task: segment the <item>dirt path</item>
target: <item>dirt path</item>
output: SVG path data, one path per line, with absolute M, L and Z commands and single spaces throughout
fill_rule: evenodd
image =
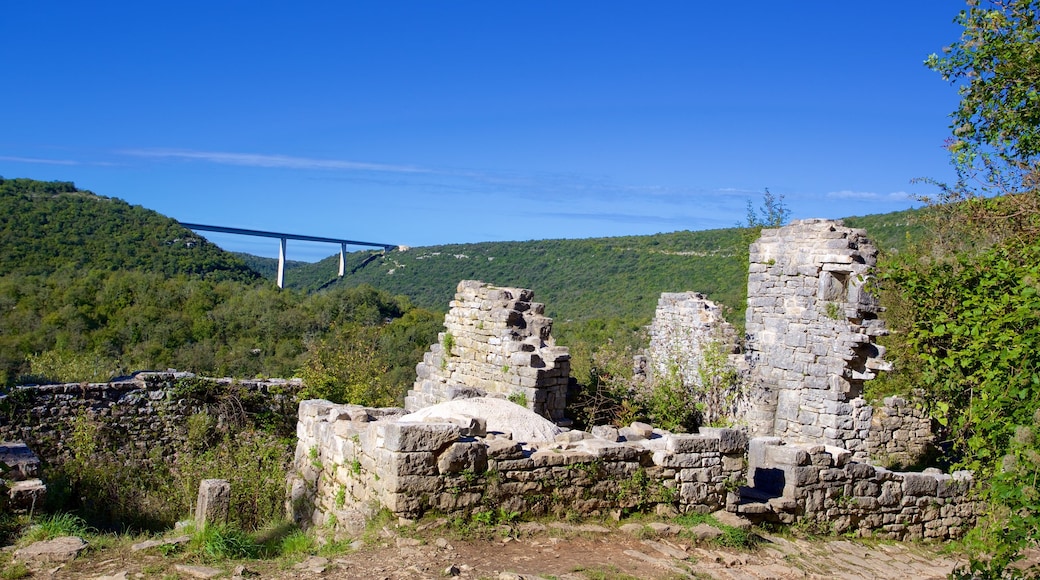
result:
M 480 541 L 450 540 L 435 533 L 422 540 L 386 533 L 375 543 L 328 558 L 311 557 L 302 561 L 251 561 L 211 563 L 195 562 L 174 556 L 165 557 L 153 551 L 133 553 L 124 545 L 98 549 L 67 564 L 34 566 L 33 578 L 127 580 L 138 578 L 192 578 L 192 573 L 176 566 L 201 565 L 219 569 L 223 578 L 325 578 L 402 579 L 440 578 L 520 580 L 538 578 L 574 579 L 625 579 L 712 578 L 721 580 L 815 578 L 872 579 L 885 578 L 922 580 L 944 578 L 958 562 L 940 553 L 940 545 L 864 543 L 840 539 L 806 541 L 765 534 L 757 550 L 745 551 L 700 545 L 683 538 L 664 536 L 640 539 L 617 531 L 592 530 L 564 526 L 508 538 Z

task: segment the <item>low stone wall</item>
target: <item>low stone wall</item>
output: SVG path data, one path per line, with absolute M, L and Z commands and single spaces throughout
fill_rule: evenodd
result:
M 288 511 L 303 528 L 317 526 L 336 536 L 357 533 L 375 512 L 385 508 L 400 518 L 415 519 L 430 511 L 451 516 L 489 511 L 527 515 L 602 515 L 627 511 L 692 512 L 707 513 L 726 508 L 758 521 L 807 522 L 837 532 L 894 539 L 957 538 L 972 526 L 976 511 L 970 473 L 901 473 L 853 461 L 851 451 L 819 445 L 785 445 L 776 437 L 747 439 L 740 430 L 703 428 L 700 434 L 674 434 L 637 424 L 621 429 L 598 426 L 592 432 L 564 431 L 551 442 L 531 443 L 511 440 L 508 434 L 489 432 L 480 418 L 435 422 L 402 421 L 403 409 L 375 409 L 311 400 L 300 403 L 297 450 L 289 478 Z
M 280 380 L 260 381 L 221 379 L 200 379 L 189 373 L 164 372 L 160 373 L 138 373 L 128 380 L 109 383 L 77 383 L 18 387 L 0 399 L 0 441 L 25 441 L 45 463 L 60 462 L 72 452 L 69 448 L 79 420 L 88 420 L 99 424 L 99 436 L 135 457 L 154 455 L 164 457 L 173 454 L 186 439 L 188 418 L 200 412 L 209 412 L 216 417 L 218 424 L 237 421 L 241 414 L 265 415 L 283 431 L 290 432 L 295 409 L 295 393 L 301 386 L 301 382 Z M 216 395 L 234 385 L 237 395 L 229 401 Z
M 866 443 L 872 464 L 885 467 L 917 465 L 926 459 L 935 449 L 935 439 L 931 429 L 931 418 L 925 409 L 912 403 L 901 397 L 886 397 L 880 407 L 875 407 L 871 418 L 870 433 Z
M 784 445 L 777 437 L 751 439 L 749 453 L 748 487 L 741 491 L 753 500 L 736 506 L 737 511 L 753 519 L 771 519 L 786 523 L 803 521 L 822 526 L 834 533 L 851 533 L 859 536 L 901 540 L 958 538 L 974 525 L 978 505 L 972 493 L 973 478 L 970 472 L 962 471 L 946 474 L 932 468 L 922 473 L 896 472 L 864 463 L 852 462 L 852 452 L 838 448 L 820 445 Z
M 463 514 L 498 509 L 528 515 L 555 514 L 601 515 L 614 511 L 663 509 L 706 513 L 724 507 L 727 490 L 742 477 L 746 440 L 741 432 L 721 428 L 697 435 L 673 434 L 639 425 L 621 431 L 630 441 L 619 442 L 617 429 L 600 430 L 606 438 L 579 431 L 564 432 L 552 442 L 530 443 L 514 441 L 500 434 L 486 433 L 478 418 L 466 424 L 401 422 L 401 410 L 371 409 L 311 399 L 300 404 L 297 448 L 290 483 L 289 511 L 296 522 L 305 527 L 324 526 L 334 533 L 355 533 L 374 512 L 383 507 L 403 518 L 414 519 L 429 511 L 447 514 Z

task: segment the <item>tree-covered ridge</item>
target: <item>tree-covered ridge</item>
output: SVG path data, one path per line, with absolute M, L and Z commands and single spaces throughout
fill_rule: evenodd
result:
M 537 300 L 546 303 L 548 314 L 560 321 L 621 318 L 646 323 L 652 315 L 660 293 L 692 290 L 704 293 L 730 308 L 730 319 L 740 320 L 746 296 L 746 248 L 751 232 L 744 227 L 701 231 L 684 231 L 646 236 L 460 244 L 420 247 L 387 253 L 364 251 L 347 254 L 347 276 L 338 280 L 338 254 L 314 264 L 295 264 L 285 277 L 287 286 L 307 291 L 332 285 L 370 284 L 396 294 L 408 295 L 419 307 L 444 311 L 460 279 L 478 279 L 500 285 L 534 288 Z M 909 240 L 920 236 L 920 227 L 914 224 L 915 209 L 886 214 L 847 218 L 847 225 L 866 229 L 879 248 L 891 252 L 904 248 Z M 250 264 L 273 280 L 276 261 L 254 257 Z
M 11 274 L 0 277 L 0 384 L 26 382 L 107 381 L 111 376 L 138 370 L 175 368 L 212 376 L 296 376 L 307 369 L 309 360 L 337 347 L 329 338 L 346 334 L 363 335 L 354 345 L 368 347 L 387 374 L 378 386 L 386 404 L 393 404 L 414 379 L 414 367 L 441 327 L 439 317 L 412 306 L 409 300 L 367 287 L 344 288 L 307 295 L 264 283 L 247 285 L 233 280 L 216 281 L 182 276 L 169 277 L 154 272 L 65 270 L 46 276 Z
M 0 264 L 0 274 L 45 275 L 66 269 L 129 270 L 161 273 L 168 276 L 185 275 L 217 280 L 257 281 L 260 277 L 240 260 L 181 226 L 174 220 L 140 206 L 132 206 L 119 199 L 103 197 L 77 188 L 71 182 L 45 182 L 28 179 L 5 179 L 0 176 L 0 251 L 4 257 Z

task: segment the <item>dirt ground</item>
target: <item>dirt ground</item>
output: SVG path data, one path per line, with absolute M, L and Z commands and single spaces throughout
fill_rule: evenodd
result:
M 847 578 L 852 579 L 894 578 L 920 580 L 945 577 L 959 562 L 941 551 L 941 545 L 863 542 L 842 539 L 804 540 L 758 532 L 762 540 L 755 549 L 742 550 L 722 548 L 664 533 L 650 537 L 639 537 L 598 526 L 556 524 L 549 527 L 534 525 L 509 537 L 477 541 L 452 539 L 433 530 L 418 537 L 401 536 L 387 528 L 376 540 L 334 556 L 288 559 L 210 562 L 194 561 L 180 554 L 165 556 L 154 549 L 132 552 L 128 543 L 93 549 L 68 563 L 32 564 L 32 578 L 126 580 L 141 578 L 171 579 L 208 577 L 203 567 L 218 578 L 325 578 L 404 579 L 439 578 L 521 580 L 541 578 L 597 580 L 696 578 L 733 579 Z

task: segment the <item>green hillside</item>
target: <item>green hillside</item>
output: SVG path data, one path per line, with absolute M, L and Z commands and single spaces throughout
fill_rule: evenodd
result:
M 295 264 L 286 276 L 287 287 L 308 291 L 330 286 L 366 284 L 410 297 L 419 307 L 445 311 L 459 280 L 477 279 L 504 286 L 534 288 L 538 300 L 546 303 L 548 314 L 562 321 L 621 318 L 636 321 L 649 321 L 661 292 L 699 291 L 730 308 L 730 319 L 740 319 L 746 292 L 746 269 L 744 254 L 752 234 L 745 228 L 724 229 L 609 238 L 544 240 L 521 242 L 492 242 L 421 247 L 387 253 L 367 251 L 348 253 L 347 276 L 338 280 L 338 254 L 313 264 Z M 920 235 L 920 227 L 913 224 L 914 210 L 845 219 L 848 225 L 865 229 L 882 251 L 895 252 Z M 276 261 L 256 257 L 250 263 L 272 280 Z
M 167 276 L 184 275 L 216 280 L 256 281 L 261 277 L 242 261 L 181 226 L 174 220 L 140 206 L 132 206 L 121 200 L 99 196 L 77 188 L 70 182 L 45 182 L 26 179 L 5 179 L 0 176 L 0 249 L 4 258 L 0 263 L 0 274 L 44 275 L 63 270 L 141 271 L 159 273 Z
M 319 357 L 353 347 L 379 374 L 376 394 L 388 404 L 414 380 L 414 366 L 435 339 L 439 317 L 416 308 L 406 299 L 360 285 L 307 293 L 278 289 L 240 259 L 158 213 L 75 188 L 72 183 L 0 178 L 0 349 L 0 387 L 27 382 L 101 380 L 135 370 L 175 368 L 213 376 L 292 376 L 309 372 L 318 377 L 328 373 Z

